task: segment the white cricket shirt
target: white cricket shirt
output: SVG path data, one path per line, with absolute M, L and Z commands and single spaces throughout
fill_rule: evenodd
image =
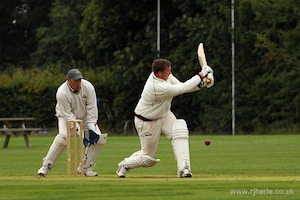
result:
M 176 77 L 170 74 L 167 80 L 164 80 L 156 77 L 153 72 L 149 76 L 146 82 L 140 98 L 137 105 L 135 109 L 135 113 L 144 117 L 148 119 L 153 120 L 165 117 L 170 111 L 172 99 L 176 96 L 186 93 L 194 92 L 200 89 L 196 86 L 200 83 L 200 78 L 197 74 L 190 79 L 184 82 L 180 82 Z

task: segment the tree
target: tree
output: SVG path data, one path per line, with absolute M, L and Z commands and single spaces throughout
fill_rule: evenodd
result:
M 144 0 L 140 1 L 92 0 L 66 2 L 61 0 L 49 1 L 43 6 L 44 2 L 33 0 L 20 0 L 18 1 L 4 1 L 0 6 L 1 15 L 0 22 L 1 27 L 0 34 L 3 39 L 0 47 L 1 65 L 12 65 L 34 63 L 41 67 L 47 66 L 51 73 L 56 73 L 66 64 L 79 67 L 88 72 L 85 77 L 94 83 L 99 97 L 107 99 L 112 108 L 118 129 L 124 120 L 132 119 L 132 112 L 138 100 L 146 79 L 151 71 L 151 64 L 158 55 L 156 48 L 157 28 L 157 1 Z M 237 134 L 257 131 L 299 128 L 300 93 L 298 88 L 300 83 L 299 72 L 299 7 L 296 0 L 244 0 L 235 2 L 235 72 L 236 128 Z M 196 53 L 199 42 L 204 42 L 208 63 L 215 71 L 215 86 L 209 89 L 202 89 L 196 93 L 183 95 L 174 99 L 172 109 L 179 118 L 185 118 L 190 129 L 214 133 L 231 133 L 231 29 L 230 0 L 191 1 L 165 0 L 161 3 L 161 51 L 159 55 L 172 61 L 172 72 L 183 82 L 200 71 Z
M 23 67 L 29 67 L 31 63 L 30 60 L 30 54 L 35 51 L 36 45 L 36 28 L 40 26 L 48 23 L 47 16 L 52 1 L 50 0 L 45 1 L 31 0 L 19 0 L 17 1 L 5 0 L 0 3 L 0 23 L 1 27 L 0 34 L 1 39 L 0 44 L 0 67 L 3 69 L 13 65 L 20 65 Z
M 273 128 L 277 128 L 290 127 L 299 117 L 299 93 L 295 84 L 299 84 L 299 79 L 296 78 L 295 74 L 299 73 L 299 69 L 296 67 L 299 62 L 299 45 L 297 45 L 299 40 L 299 26 L 297 22 L 299 18 L 299 10 L 296 1 L 272 1 L 267 0 L 263 1 L 243 1 L 239 6 L 239 15 L 238 19 L 239 25 L 238 39 L 239 45 L 238 66 L 243 68 L 238 69 L 238 76 L 243 78 L 238 79 L 239 86 L 238 109 L 239 123 L 243 125 L 242 130 L 247 131 L 251 131 L 259 129 L 265 130 Z M 250 113 L 248 108 L 252 108 Z M 296 113 L 291 110 L 296 110 Z
M 67 1 L 55 0 L 52 6 L 49 14 L 49 18 L 52 25 L 39 27 L 37 31 L 38 43 L 38 48 L 32 55 L 33 60 L 36 65 L 43 65 L 59 63 L 66 64 L 77 64 L 83 62 L 84 58 L 79 47 L 78 34 L 79 36 L 79 28 L 82 20 L 81 15 L 82 11 L 85 7 L 88 1 Z
M 142 1 L 137 4 L 134 0 L 124 3 L 116 3 L 113 1 L 107 1 L 93 0 L 84 12 L 84 19 L 81 28 L 80 43 L 84 53 L 92 66 L 99 66 L 105 70 L 104 75 L 111 78 L 105 79 L 110 86 L 112 95 L 114 112 L 124 120 L 132 118 L 132 111 L 136 104 L 146 78 L 150 72 L 150 67 L 157 54 L 156 49 L 156 2 Z M 174 66 L 174 73 L 183 80 L 189 78 L 200 71 L 196 55 L 197 46 L 200 41 L 204 41 L 209 50 L 208 52 L 211 56 L 211 63 L 213 66 L 216 61 L 213 61 L 219 57 L 209 51 L 214 51 L 225 55 L 230 51 L 226 51 L 226 46 L 228 42 L 222 45 L 222 41 L 227 41 L 230 36 L 226 22 L 229 26 L 229 6 L 225 4 L 226 1 L 214 4 L 212 8 L 209 3 L 191 2 L 179 2 L 171 1 L 163 1 L 161 7 L 161 56 L 170 59 Z M 205 115 L 204 112 L 198 112 L 190 107 L 199 107 L 199 110 L 211 110 L 207 105 L 211 106 L 217 104 L 217 98 L 202 99 L 202 95 L 214 95 L 214 90 L 209 91 L 203 91 L 195 97 L 191 98 L 187 95 L 175 101 L 174 110 L 179 116 L 183 115 L 189 120 L 192 129 L 200 126 L 199 121 L 203 122 L 203 129 L 210 127 L 210 123 L 218 122 L 218 126 L 211 126 L 213 131 L 225 125 L 231 116 L 222 115 L 217 117 L 226 117 L 221 120 L 216 120 L 217 116 Z M 224 92 L 224 89 L 229 90 L 220 86 L 215 91 Z M 223 102 L 231 96 L 225 94 L 223 99 L 218 99 Z M 213 21 L 208 17 L 212 11 L 215 15 Z M 222 60 L 222 64 L 229 64 L 229 59 Z M 216 71 L 220 78 L 218 81 L 223 81 L 222 74 Z M 230 105 L 228 100 L 226 110 Z M 201 15 L 197 12 L 200 7 Z M 210 26 L 210 31 L 205 27 Z M 226 126 L 223 130 L 229 130 Z M 224 65 L 220 70 L 224 69 Z

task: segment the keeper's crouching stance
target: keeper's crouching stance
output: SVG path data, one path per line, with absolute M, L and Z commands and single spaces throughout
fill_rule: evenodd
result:
M 67 144 L 66 137 L 67 139 L 67 120 L 74 120 L 79 119 L 83 121 L 84 129 L 84 138 L 83 142 L 86 148 L 86 154 L 84 160 L 84 172 L 86 176 L 97 176 L 98 172 L 93 172 L 91 168 L 97 156 L 100 152 L 106 142 L 107 134 L 102 134 L 97 124 L 98 116 L 97 100 L 94 86 L 88 81 L 84 79 L 81 73 L 78 69 L 71 69 L 66 76 L 67 80 L 58 88 L 56 95 L 57 102 L 56 107 L 56 114 L 58 121 L 58 134 L 55 138 L 46 156 L 43 160 L 42 166 L 37 173 L 42 176 L 46 176 L 48 172 L 54 165 L 65 148 Z M 74 124 L 72 122 L 70 125 L 72 135 L 75 128 L 79 136 L 79 123 Z M 80 166 L 76 169 L 80 174 Z

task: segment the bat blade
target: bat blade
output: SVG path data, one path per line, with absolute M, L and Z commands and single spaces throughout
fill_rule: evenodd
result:
M 198 56 L 198 58 L 201 68 L 205 67 L 203 66 L 208 66 L 206 59 L 205 53 L 204 50 L 203 43 L 200 43 L 198 46 L 197 52 Z M 207 77 L 207 73 L 205 77 L 205 82 L 206 84 L 210 84 L 211 82 L 212 81 L 208 78 Z
M 198 53 L 198 59 L 201 67 L 206 66 L 207 66 L 207 63 L 205 54 L 204 50 L 203 43 L 200 43 L 198 46 L 197 55 Z

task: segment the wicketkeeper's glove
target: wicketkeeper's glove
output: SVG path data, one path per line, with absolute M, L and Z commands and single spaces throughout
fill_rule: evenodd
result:
M 85 136 L 83 139 L 83 143 L 85 147 L 89 146 L 90 142 L 89 141 Z
M 80 135 L 80 127 L 79 123 L 76 122 L 76 123 L 70 123 L 70 128 L 72 131 L 73 133 L 74 125 L 75 124 L 75 128 L 77 136 L 78 135 Z
M 89 130 L 89 138 L 90 144 L 97 144 L 99 142 L 99 138 L 100 138 L 98 134 L 94 131 L 93 130 Z

